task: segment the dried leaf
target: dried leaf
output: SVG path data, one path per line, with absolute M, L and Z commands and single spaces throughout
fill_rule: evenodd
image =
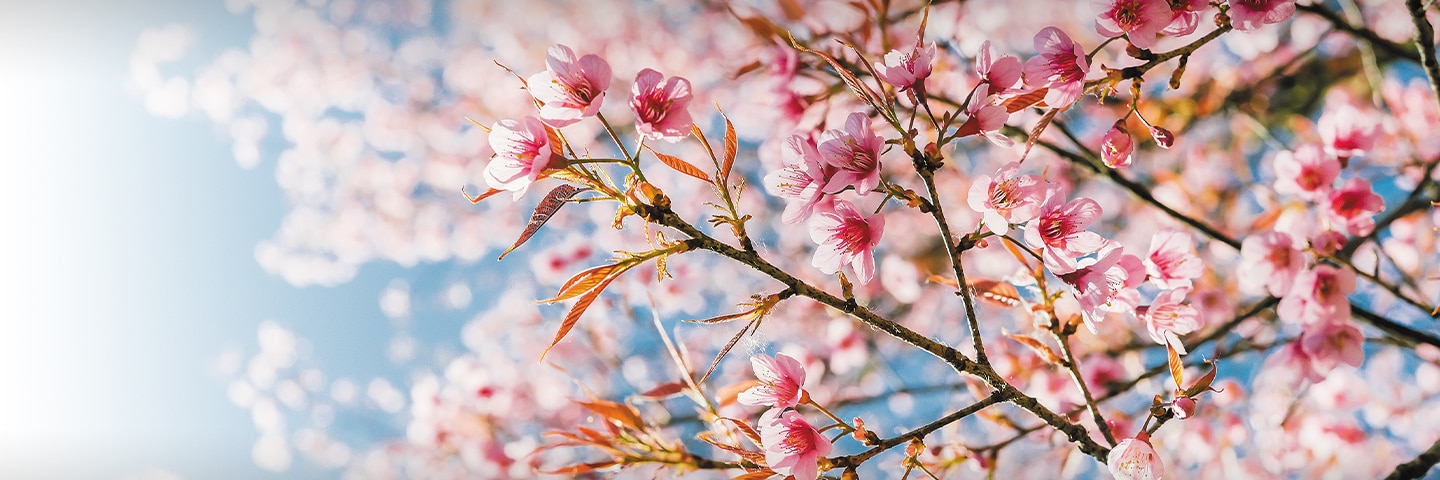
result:
M 1184 366 L 1177 351 L 1167 342 L 1166 347 L 1168 355 L 1168 366 L 1175 383 L 1177 391 L 1183 389 L 1183 372 Z
M 712 362 L 708 369 L 697 383 L 703 383 L 715 370 L 721 361 L 751 327 L 757 325 L 759 320 L 758 318 L 746 324 L 720 351 Z
M 646 392 L 641 394 L 641 396 L 653 399 L 662 399 L 670 397 L 685 391 L 686 385 L 682 382 L 670 382 L 658 386 Z
M 753 314 L 755 309 L 750 309 L 750 310 L 729 314 L 719 316 L 701 320 L 684 320 L 688 323 L 705 324 L 716 324 L 725 323 Z
M 590 189 L 577 187 L 567 184 L 563 184 L 551 190 L 536 207 L 528 224 L 515 243 L 500 255 L 498 259 L 502 260 L 507 255 L 530 239 L 567 201 L 576 195 Z
M 462 186 L 461 190 L 466 199 L 470 201 L 470 203 L 475 204 L 487 198 L 505 191 L 500 189 L 490 188 L 485 192 L 480 195 L 475 197 L 471 197 L 466 190 L 464 186 Z
M 881 97 L 872 89 L 844 67 L 841 63 L 831 56 L 823 52 L 811 49 L 801 45 L 791 35 L 789 39 L 793 47 L 801 51 L 818 55 L 834 68 L 847 86 L 859 97 L 877 111 L 885 111 Z
M 1038 339 L 1025 335 L 1019 335 L 1006 333 L 1006 336 L 1028 347 L 1038 355 L 1045 361 L 1053 365 L 1059 365 L 1063 364 L 1063 360 L 1046 344 Z
M 1009 113 L 1014 113 L 1038 104 L 1043 100 L 1049 89 L 1043 87 L 1036 90 L 1019 95 L 1011 98 L 1002 103 Z
M 618 276 L 611 276 L 606 278 L 595 287 L 580 297 L 567 313 L 558 331 L 551 344 L 542 352 L 541 358 L 542 362 L 547 353 L 566 336 L 571 329 L 577 324 L 579 319 L 584 312 L 598 297 L 608 285 L 608 283 Z
M 1019 291 L 1009 282 L 978 279 L 980 280 L 971 280 L 967 282 L 973 294 L 982 299 L 1001 306 L 1012 307 L 1020 305 L 1022 300 L 1019 296 Z
M 677 157 L 660 153 L 647 146 L 646 149 L 650 150 L 662 163 L 683 174 L 699 179 L 703 181 L 710 182 L 710 178 L 703 171 L 689 163 Z
M 1027 158 L 1029 153 L 1045 129 L 1053 120 L 1057 114 L 1064 110 L 1062 107 L 1048 110 L 1045 114 L 1031 131 L 1019 161 L 1022 162 Z
M 629 268 L 618 263 L 592 267 L 573 276 L 562 285 L 555 298 L 537 301 L 538 304 L 554 303 L 570 299 L 589 291 L 613 275 L 617 275 Z
M 723 162 L 719 174 L 721 186 L 728 185 L 729 177 L 733 167 L 734 162 L 738 152 L 738 141 L 736 131 L 731 121 L 721 112 L 722 117 L 725 121 L 724 148 Z
M 740 431 L 757 446 L 763 446 L 762 443 L 760 434 L 744 421 L 728 417 L 720 417 L 720 421 L 729 423 Z
M 973 116 L 969 118 L 959 127 L 954 135 L 954 138 L 961 138 L 981 133 L 980 132 L 980 125 L 977 117 Z
M 644 431 L 644 423 L 638 411 L 632 406 L 602 399 L 591 401 L 577 401 L 576 403 L 621 425 L 637 431 Z
M 737 455 L 743 459 L 758 464 L 764 464 L 765 452 L 750 451 L 738 446 L 731 445 L 714 438 L 715 433 L 706 431 L 696 435 L 700 440 Z

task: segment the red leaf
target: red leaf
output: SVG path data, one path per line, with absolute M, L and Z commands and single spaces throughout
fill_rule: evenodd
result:
M 593 401 L 577 401 L 576 403 L 619 424 L 637 431 L 644 430 L 644 423 L 638 411 L 633 406 L 606 400 L 597 400 Z
M 1011 98 L 1002 103 L 1006 108 L 1009 113 L 1014 113 L 1039 103 L 1043 100 L 1049 89 L 1044 87 Z
M 1038 141 L 1041 134 L 1059 112 L 1060 113 L 1064 108 L 1050 109 L 1040 120 L 1037 124 L 1031 131 L 1024 150 L 1019 161 L 1023 162 L 1034 145 Z
M 748 323 L 720 350 L 707 371 L 697 383 L 703 383 L 715 370 L 720 362 L 737 343 L 748 330 L 758 322 L 758 319 Z
M 591 290 L 613 275 L 617 275 L 625 270 L 620 264 L 608 264 L 590 268 L 575 275 L 564 283 L 554 298 L 539 301 L 536 303 L 555 303 L 573 298 Z
M 736 132 L 734 127 L 730 120 L 721 112 L 722 117 L 725 121 L 726 129 L 724 137 L 724 153 L 722 166 L 719 174 L 721 181 L 721 186 L 727 185 L 729 176 L 733 166 L 738 150 L 738 141 Z
M 1059 365 L 1063 363 L 1060 357 L 1045 343 L 1035 338 L 1028 336 L 1011 334 L 1007 333 L 1006 336 L 1028 347 L 1038 355 L 1045 361 L 1053 365 Z
M 670 397 L 685 391 L 686 385 L 681 382 L 670 382 L 658 386 L 646 392 L 641 394 L 641 396 L 654 399 L 661 399 Z
M 611 467 L 618 464 L 614 461 L 603 461 L 598 462 L 579 464 L 561 467 L 553 470 L 541 470 L 537 469 L 536 471 L 543 474 L 556 475 L 574 475 L 582 473 L 588 473 L 598 469 L 602 469 Z
M 699 139 L 703 147 L 712 159 L 713 161 L 716 157 L 714 152 L 707 139 L 700 128 L 696 125 L 692 123 L 691 128 L 691 133 L 698 139 Z
M 477 197 L 471 197 L 466 191 L 464 186 L 461 187 L 462 195 L 473 204 L 479 203 L 481 201 L 492 196 L 505 191 L 500 189 L 491 188 Z
M 762 480 L 767 479 L 778 474 L 768 469 L 755 472 L 746 473 L 733 478 L 730 480 Z
M 1197 382 L 1184 392 L 1184 396 L 1193 397 L 1211 388 L 1211 386 L 1216 376 L 1217 372 L 1216 366 L 1212 364 L 1210 370 L 1205 373 Z
M 958 281 L 945 277 L 938 275 L 933 275 L 933 274 L 928 277 L 928 281 L 933 283 L 937 283 L 950 286 L 954 288 L 958 288 L 959 286 Z
M 561 326 L 551 344 L 542 352 L 541 358 L 542 362 L 549 350 L 559 343 L 578 322 L 579 319 L 584 312 L 598 297 L 603 291 L 610 281 L 618 276 L 608 276 L 597 285 L 579 298 L 566 315 L 562 322 Z
M 646 148 L 650 150 L 662 163 L 679 172 L 706 182 L 710 182 L 709 177 L 703 171 L 689 163 L 677 157 L 660 153 L 647 146 Z
M 858 96 L 877 111 L 885 111 L 881 97 L 871 88 L 843 66 L 839 61 L 824 52 L 813 50 L 799 44 L 791 34 L 789 39 L 793 47 L 802 51 L 818 55 L 833 67 L 848 87 Z
M 1175 383 L 1177 390 L 1183 390 L 1183 372 L 1184 366 L 1177 351 L 1167 342 L 1166 346 L 1168 357 L 1168 366 Z
M 565 183 L 551 190 L 536 207 L 528 224 L 515 243 L 500 255 L 498 259 L 502 260 L 507 255 L 527 241 L 571 198 L 580 193 L 589 190 L 589 188 L 579 188 Z

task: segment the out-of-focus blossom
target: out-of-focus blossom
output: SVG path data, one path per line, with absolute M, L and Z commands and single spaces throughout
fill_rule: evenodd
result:
M 1169 0 L 1169 5 L 1172 17 L 1170 23 L 1160 32 L 1167 35 L 1176 36 L 1182 36 L 1192 34 L 1200 23 L 1202 12 L 1208 9 L 1210 5 L 1208 0 Z
M 1020 80 L 1023 72 L 1023 65 L 1017 57 L 1007 55 L 996 57 L 988 39 L 982 45 L 978 53 L 976 61 L 976 68 L 982 82 L 989 87 L 988 92 L 998 95 L 1008 94 Z
M 1277 193 L 1298 195 L 1311 200 L 1323 198 L 1330 190 L 1341 169 L 1340 163 L 1334 158 L 1324 154 L 1319 146 L 1305 145 L 1294 151 L 1282 151 L 1277 154 L 1274 161 L 1276 180 L 1274 188 Z
M 1328 109 L 1319 119 L 1317 128 L 1323 140 L 1326 153 L 1343 158 L 1361 155 L 1373 148 L 1381 132 L 1379 120 L 1352 105 L 1346 103 L 1332 110 Z
M 1149 434 L 1140 431 L 1135 437 L 1120 441 L 1110 452 L 1107 457 L 1106 464 L 1112 476 L 1118 480 L 1158 480 L 1164 478 L 1164 467 L 1157 453 L 1149 442 Z
M 826 341 L 831 348 L 829 359 L 830 370 L 839 375 L 859 370 L 868 360 L 870 355 L 865 335 L 861 331 L 854 328 L 854 322 L 848 319 L 838 318 L 832 320 L 827 327 Z M 882 265 L 882 270 L 891 263 L 888 258 Z
M 1256 30 L 1264 25 L 1277 23 L 1286 20 L 1294 14 L 1295 8 L 1295 0 L 1229 0 L 1229 8 L 1228 12 L 1233 28 L 1244 33 Z
M 1125 118 L 1114 123 L 1112 127 L 1102 138 L 1100 148 L 1101 157 L 1106 166 L 1113 168 L 1120 168 L 1127 167 L 1131 164 L 1134 147 L 1134 141 L 1125 126 Z
M 1364 361 L 1363 345 L 1365 340 L 1363 333 L 1351 322 L 1346 317 L 1322 322 L 1305 328 L 1298 342 L 1311 361 L 1311 367 L 1317 374 L 1325 375 L 1342 363 L 1357 367 Z
M 1190 289 L 1188 286 L 1162 291 L 1149 306 L 1137 310 L 1137 315 L 1146 326 L 1151 339 L 1162 345 L 1169 344 L 1182 354 L 1188 352 L 1178 337 L 1195 331 L 1202 327 L 1204 322 L 1195 308 L 1183 302 Z
M 1360 178 L 1352 178 L 1339 189 L 1330 193 L 1326 207 L 1326 211 L 1331 221 L 1345 228 L 1346 232 L 1353 236 L 1367 236 L 1375 229 L 1374 216 L 1385 209 L 1383 198 L 1373 192 L 1371 185 L 1367 180 Z
M 1336 267 L 1326 264 L 1321 264 L 1302 272 L 1296 277 L 1293 288 L 1282 298 L 1277 308 L 1277 313 L 1282 320 L 1311 324 L 1342 320 L 1349 316 L 1347 295 L 1356 288 L 1356 276 L 1353 271 Z
M 1302 252 L 1295 248 L 1294 241 L 1287 233 L 1276 231 L 1269 231 L 1248 237 L 1242 242 L 1241 253 L 1242 259 L 1238 267 L 1240 284 L 1242 289 L 1252 293 L 1268 292 L 1271 296 L 1284 297 L 1290 290 L 1296 277 L 1305 267 L 1305 258 Z
M 917 45 L 907 52 L 899 50 L 892 50 L 884 56 L 884 63 L 874 62 L 876 73 L 881 80 L 902 90 L 923 90 L 925 79 L 929 77 L 932 68 L 931 64 L 937 50 L 936 43 L 932 42 L 928 45 Z
M 1050 88 L 1045 97 L 1046 104 L 1056 108 L 1070 105 L 1078 98 L 1082 91 L 1085 77 L 1088 73 L 1090 66 L 1082 47 L 1059 29 L 1053 26 L 1042 29 L 1034 38 L 1034 46 L 1038 55 L 1027 60 L 1024 66 L 1024 78 L 1027 85 L 1034 88 L 1043 87 Z
M 684 78 L 676 76 L 666 80 L 663 74 L 647 67 L 639 72 L 632 87 L 631 107 L 636 116 L 636 128 L 646 138 L 676 142 L 689 135 L 693 120 L 687 108 L 692 96 L 690 82 Z
M 1181 230 L 1165 229 L 1153 235 L 1148 255 L 1144 258 L 1145 268 L 1150 280 L 1163 289 L 1192 285 L 1191 279 L 1196 278 L 1203 274 L 1204 266 L 1196 251 L 1193 239 L 1189 233 Z
M 790 356 L 781 353 L 773 357 L 763 354 L 753 355 L 751 359 L 753 371 L 760 384 L 743 391 L 736 397 L 739 403 L 752 406 L 769 406 L 779 409 L 794 407 L 803 401 L 803 386 L 807 374 L 800 363 Z
M 820 137 L 819 151 L 822 159 L 827 166 L 834 168 L 833 173 L 823 188 L 824 193 L 836 193 L 847 187 L 853 187 L 858 195 L 865 196 L 878 186 L 880 181 L 880 163 L 879 156 L 884 144 L 883 138 L 873 133 L 870 127 L 870 119 L 863 113 L 855 112 L 848 115 L 844 130 L 833 129 L 823 132 Z
M 1159 31 L 1171 23 L 1172 15 L 1169 3 L 1165 0 L 1100 0 L 1094 3 L 1100 11 L 1095 24 L 1097 32 L 1106 37 L 1117 37 L 1125 35 L 1133 46 L 1147 50 L 1153 46 Z
M 968 204 L 975 211 L 983 215 L 983 222 L 988 229 L 998 235 L 1003 235 L 1008 232 L 1011 224 L 1027 222 L 1036 217 L 1040 210 L 1041 203 L 1044 199 L 1046 188 L 1044 181 L 1034 174 L 1018 175 L 1020 162 L 1012 162 L 999 169 L 993 179 L 985 174 L 975 178 L 968 193 Z
M 826 173 L 821 162 L 821 157 L 814 142 L 809 136 L 796 134 L 786 139 L 782 148 L 782 156 L 783 168 L 769 173 L 764 178 L 765 187 L 771 194 L 786 199 L 786 207 L 782 216 L 782 222 L 789 224 L 796 224 L 810 217 L 816 204 L 821 200 L 823 193 L 821 189 L 826 180 Z
M 1024 226 L 1024 239 L 1033 248 L 1043 249 L 1043 256 L 1047 263 L 1062 264 L 1072 264 L 1075 259 L 1094 252 L 1104 245 L 1105 241 L 1101 236 L 1085 229 L 1101 215 L 1102 210 L 1098 203 L 1088 198 L 1078 198 L 1065 203 L 1057 188 L 1052 188 L 1039 216 Z
M 1317 255 L 1324 256 L 1330 256 L 1342 249 L 1346 241 L 1345 235 L 1339 232 L 1332 230 L 1326 230 L 1314 236 L 1311 240 L 1311 245 Z
M 764 413 L 761 418 L 759 431 L 765 451 L 767 467 L 779 474 L 793 476 L 798 480 L 815 480 L 818 476 L 818 459 L 831 453 L 833 446 L 825 436 L 806 421 L 802 415 L 792 410 L 787 411 L 777 408 Z
M 513 197 L 518 199 L 539 176 L 547 168 L 564 166 L 555 161 L 560 159 L 553 154 L 545 126 L 540 120 L 533 117 L 527 117 L 521 122 L 507 119 L 499 121 L 492 125 L 489 140 L 490 146 L 497 153 L 485 170 L 485 177 L 490 187 L 513 192 Z
M 882 236 L 885 220 L 882 215 L 867 216 L 848 201 L 837 199 L 832 203 L 818 207 L 809 221 L 809 232 L 812 240 L 819 244 L 812 259 L 812 265 L 827 274 L 835 274 L 843 266 L 849 266 L 856 275 L 859 284 L 868 284 L 875 276 L 874 252 Z
M 575 52 L 567 46 L 557 44 L 550 48 L 547 55 L 547 70 L 533 75 L 526 82 L 533 96 L 543 104 L 539 114 L 544 122 L 555 127 L 563 127 L 577 122 L 582 118 L 595 115 L 599 110 L 611 81 L 611 68 L 607 62 L 594 54 L 588 54 L 577 58 Z
M 1131 255 L 1123 254 L 1123 248 L 1117 243 L 1112 242 L 1098 252 L 1095 256 L 1082 259 L 1073 270 L 1067 270 L 1062 266 L 1050 265 L 1058 277 L 1075 290 L 1075 298 L 1079 304 L 1083 320 L 1093 333 L 1097 331 L 1096 324 L 1104 319 L 1106 310 L 1113 307 L 1124 289 L 1133 288 L 1143 281 L 1144 275 L 1140 260 Z

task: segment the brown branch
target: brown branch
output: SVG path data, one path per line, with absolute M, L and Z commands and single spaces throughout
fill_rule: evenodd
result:
M 1115 446 L 1117 442 L 1107 422 L 1099 410 L 1098 405 L 1078 367 L 1078 363 L 1068 342 L 1069 335 L 1054 334 L 1064 356 L 1065 365 L 1074 382 L 1082 392 L 1083 397 L 1097 427 L 1110 445 Z
M 958 285 L 956 294 L 962 297 L 966 315 L 966 320 L 976 354 L 976 361 L 982 364 L 988 363 L 979 328 L 973 300 L 963 268 L 963 263 L 960 255 L 963 251 L 963 247 L 958 246 L 946 219 L 934 180 L 934 174 L 940 165 L 930 160 L 926 154 L 915 152 L 914 157 L 915 168 L 925 184 L 931 205 L 930 212 L 938 227 Z
M 1364 40 L 1377 49 L 1394 56 L 1418 62 L 1421 58 L 1416 53 L 1406 46 L 1391 41 L 1379 36 L 1376 32 L 1362 26 L 1355 26 L 1335 12 L 1321 5 L 1305 3 L 1296 3 L 1297 10 L 1315 15 L 1329 22 L 1333 27 L 1350 35 Z
M 1422 477 L 1438 463 L 1440 463 L 1440 440 L 1436 440 L 1426 451 L 1421 453 L 1414 459 L 1398 466 L 1386 477 L 1386 480 L 1391 480 L 1414 479 Z
M 938 419 L 916 429 L 891 438 L 882 440 L 879 445 L 858 454 L 827 459 L 831 468 L 850 468 L 857 467 L 874 456 L 896 446 L 907 443 L 912 439 L 922 439 L 930 433 L 952 423 L 969 416 L 997 403 L 1006 400 L 997 392 L 990 395 L 976 403 Z

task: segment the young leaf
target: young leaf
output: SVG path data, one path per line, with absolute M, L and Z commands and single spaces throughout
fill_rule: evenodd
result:
M 537 469 L 535 472 L 550 475 L 576 475 L 584 473 L 590 473 L 596 470 L 609 468 L 619 464 L 614 461 L 599 461 L 601 462 L 584 463 L 560 467 L 552 470 Z
M 657 400 L 671 397 L 684 391 L 686 385 L 681 382 L 670 382 L 658 386 L 646 392 L 641 394 L 641 396 Z
M 1014 113 L 1039 103 L 1043 100 L 1048 91 L 1048 88 L 1040 88 L 1033 91 L 1013 97 L 1002 103 L 1006 108 L 1009 113 Z
M 632 406 L 606 400 L 597 399 L 593 401 L 577 401 L 576 403 L 621 425 L 637 431 L 644 431 L 644 423 L 638 411 Z
M 703 171 L 689 163 L 677 157 L 660 153 L 647 146 L 646 149 L 650 150 L 662 163 L 679 172 L 706 182 L 710 182 L 709 177 Z
M 1167 342 L 1166 347 L 1168 355 L 1168 363 L 1169 369 L 1175 383 L 1177 390 L 1183 390 L 1183 372 L 1184 366 L 1177 351 Z
M 759 317 L 744 326 L 719 352 L 706 372 L 697 383 L 703 383 L 715 370 L 721 361 L 751 327 L 758 327 Z
M 713 150 L 703 132 L 698 126 L 692 123 L 691 128 L 691 133 L 698 139 L 713 161 L 716 158 Z
M 1027 158 L 1029 153 L 1045 129 L 1053 120 L 1057 114 L 1064 110 L 1063 108 L 1057 108 L 1048 110 L 1031 131 L 1019 161 L 1022 162 Z
M 1183 396 L 1193 397 L 1207 390 L 1209 390 L 1217 374 L 1217 367 L 1212 363 L 1210 370 L 1205 373 L 1201 378 L 1197 380 L 1195 384 L 1185 391 Z
M 759 384 L 759 381 L 753 379 L 734 384 L 723 386 L 718 389 L 716 393 L 716 398 L 718 406 L 722 407 L 735 404 L 737 401 L 738 394 L 754 386 Z
M 549 192 L 536 207 L 527 226 L 515 243 L 500 255 L 498 259 L 502 260 L 507 255 L 527 241 L 570 199 L 579 193 L 589 190 L 588 188 L 581 188 L 566 184 L 562 184 Z
M 476 204 L 494 195 L 504 192 L 506 190 L 491 188 L 478 196 L 472 197 L 469 195 L 464 186 L 462 186 L 461 190 L 466 199 L 470 201 L 471 204 Z
M 724 136 L 724 150 L 723 163 L 719 175 L 721 186 L 727 185 L 728 181 L 738 150 L 738 141 L 735 129 L 731 121 L 721 112 L 722 117 L 725 121 L 726 128 Z
M 1062 359 L 1045 343 L 1033 337 L 1006 333 L 1006 336 L 1024 345 L 1029 348 L 1042 358 L 1041 359 L 1052 365 L 1059 365 L 1063 363 Z
M 573 298 L 591 290 L 612 275 L 617 275 L 629 267 L 618 263 L 598 266 L 590 268 L 575 275 L 562 285 L 556 297 L 535 302 L 542 304 L 559 302 Z
M 731 480 L 764 480 L 775 476 L 777 473 L 767 468 L 766 469 L 755 472 L 746 473 L 732 478 Z
M 720 421 L 727 422 L 739 430 L 750 440 L 757 446 L 762 446 L 761 435 L 745 422 L 740 420 L 728 417 L 720 417 Z
M 603 291 L 610 281 L 618 277 L 618 275 L 605 277 L 600 283 L 580 297 L 567 313 L 551 344 L 543 351 L 540 358 L 542 362 L 546 354 L 566 336 L 573 327 L 577 324 L 579 319 L 584 312 L 598 297 Z
M 859 97 L 877 111 L 885 111 L 882 98 L 872 89 L 847 69 L 841 63 L 831 56 L 823 52 L 811 49 L 801 45 L 791 35 L 789 39 L 793 47 L 801 51 L 814 54 L 819 56 L 832 66 L 841 77 L 845 84 Z
M 973 294 L 979 296 L 982 300 L 986 300 L 1001 306 L 1010 307 L 1018 306 L 1021 302 L 1018 289 L 1008 282 L 979 279 L 980 280 L 972 280 L 967 282 Z

